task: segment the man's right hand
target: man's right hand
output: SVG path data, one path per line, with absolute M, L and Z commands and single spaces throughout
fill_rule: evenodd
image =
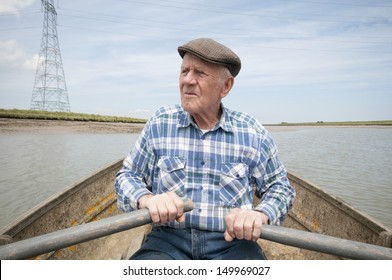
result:
M 169 192 L 161 194 L 153 195 L 148 195 L 142 196 L 139 200 L 139 208 L 147 208 L 149 211 L 152 220 L 154 224 L 171 222 L 175 220 L 181 223 L 185 221 L 184 212 L 184 203 L 182 199 L 173 192 Z

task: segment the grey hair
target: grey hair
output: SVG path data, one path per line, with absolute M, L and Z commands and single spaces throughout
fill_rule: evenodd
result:
M 223 66 L 221 68 L 220 74 L 220 78 L 222 82 L 225 82 L 227 78 L 232 77 L 232 74 L 231 74 L 229 69 L 227 67 Z

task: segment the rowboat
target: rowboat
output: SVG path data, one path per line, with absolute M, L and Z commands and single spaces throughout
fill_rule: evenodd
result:
M 0 259 L 7 255 L 3 252 L 15 252 L 16 248 L 7 249 L 14 244 L 27 243 L 31 248 L 31 243 L 36 243 L 36 247 L 45 247 L 57 242 L 45 238 L 60 232 L 75 229 L 71 232 L 61 236 L 64 246 L 58 245 L 57 249 L 48 251 L 42 250 L 36 256 L 34 253 L 16 256 L 35 259 L 101 260 L 126 259 L 140 247 L 151 228 L 150 223 L 146 222 L 141 222 L 133 228 L 111 230 L 112 234 L 102 234 L 98 232 L 103 228 L 109 229 L 114 226 L 106 222 L 122 215 L 117 208 L 116 196 L 113 185 L 115 176 L 122 164 L 122 159 L 105 167 L 84 179 L 72 185 L 38 205 L 4 228 L 0 232 Z M 392 257 L 392 230 L 386 226 L 312 184 L 289 172 L 289 179 L 297 194 L 294 205 L 284 223 L 283 228 L 290 229 L 303 235 L 307 233 L 316 234 L 323 239 L 330 237 L 335 238 L 326 247 L 331 247 L 331 243 L 341 240 L 374 246 L 376 252 L 379 248 L 385 249 L 388 255 Z M 258 242 L 268 259 L 283 259 L 298 260 L 315 259 L 319 260 L 328 259 L 342 259 L 341 255 L 323 251 L 314 244 L 296 247 L 288 242 L 281 242 L 282 238 L 278 239 L 279 244 L 272 238 L 261 238 Z M 100 228 L 93 228 L 87 233 L 90 237 L 78 241 L 72 239 L 89 225 L 96 225 L 101 222 Z M 133 216 L 126 221 L 140 220 L 139 217 Z M 333 244 L 336 248 L 342 245 Z

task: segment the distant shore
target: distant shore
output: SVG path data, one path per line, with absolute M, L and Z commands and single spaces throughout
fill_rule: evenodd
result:
M 50 120 L 32 119 L 4 118 L 0 118 L 0 133 L 3 134 L 52 134 L 87 133 L 113 134 L 136 133 L 140 133 L 145 125 L 144 123 L 103 122 L 91 121 Z M 272 132 L 277 131 L 290 131 L 298 129 L 305 126 L 326 127 L 326 126 L 343 127 L 366 127 L 370 126 L 379 127 L 391 127 L 390 125 L 384 124 L 375 124 L 371 125 L 367 124 L 358 124 L 347 123 L 343 125 L 330 124 L 318 125 L 305 124 L 301 125 L 276 125 L 264 124 L 265 127 Z
M 35 134 L 56 133 L 140 133 L 147 120 L 128 117 L 107 116 L 69 112 L 53 112 L 32 110 L 12 109 L 0 109 L 0 133 L 4 134 L 19 133 L 31 133 Z
M 392 120 L 381 120 L 379 121 L 351 121 L 331 122 L 326 122 L 322 121 L 314 122 L 292 123 L 287 122 L 283 122 L 279 124 L 265 124 L 265 126 L 392 126 Z
M 69 112 L 55 112 L 15 109 L 0 109 L 0 132 L 3 133 L 140 133 L 147 120 L 129 117 L 125 117 L 109 116 Z M 352 126 L 363 126 L 392 127 L 392 120 L 380 120 L 378 121 L 358 121 L 326 122 L 322 121 L 297 123 L 283 122 L 276 124 L 262 124 L 266 127 L 274 131 L 290 131 L 299 127 L 304 126 L 324 127 L 327 126 L 341 126 L 345 127 Z
M 30 119 L 0 118 L 0 134 L 21 134 L 25 133 L 32 134 L 44 134 L 89 133 L 140 133 L 145 124 L 141 123 L 104 122 L 86 121 L 47 120 Z

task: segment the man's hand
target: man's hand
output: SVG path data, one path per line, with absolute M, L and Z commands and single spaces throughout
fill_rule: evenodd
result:
M 226 215 L 225 219 L 226 225 L 226 230 L 224 234 L 224 237 L 227 242 L 231 242 L 235 238 L 240 239 L 251 240 L 256 242 L 260 236 L 262 229 L 262 225 L 268 223 L 268 217 L 263 213 L 258 211 L 245 209 L 235 208 L 230 213 Z
M 139 200 L 139 208 L 148 208 L 152 220 L 154 224 L 170 222 L 176 220 L 179 222 L 185 222 L 184 211 L 184 203 L 182 199 L 173 192 L 166 193 L 155 195 L 148 195 L 142 196 Z

